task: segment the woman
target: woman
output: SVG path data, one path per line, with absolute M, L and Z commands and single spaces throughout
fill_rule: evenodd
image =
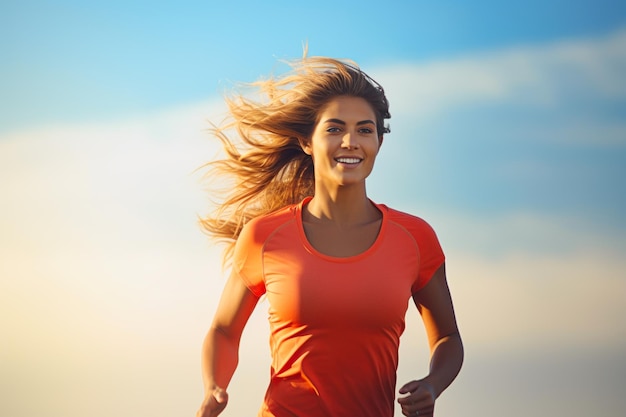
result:
M 306 58 L 293 65 L 292 73 L 252 84 L 268 97 L 264 103 L 239 97 L 227 100 L 233 122 L 214 131 L 224 144 L 226 158 L 212 164 L 216 174 L 228 174 L 234 183 L 216 215 L 203 219 L 203 227 L 214 236 L 232 241 L 225 255 L 232 268 L 213 321 L 203 346 L 203 377 L 206 395 L 196 417 L 218 416 L 229 402 L 226 390 L 237 365 L 239 341 L 245 324 L 263 294 L 269 300 L 270 344 L 272 356 L 271 379 L 258 416 L 338 417 L 343 416 L 393 416 L 399 341 L 404 328 L 404 317 L 411 297 L 423 318 L 432 355 L 429 374 L 400 387 L 398 401 L 405 416 L 433 416 L 435 399 L 451 384 L 462 366 L 463 349 L 446 280 L 444 256 L 434 232 L 424 220 L 371 201 L 366 194 L 366 179 L 372 170 L 385 133 L 389 131 L 383 122 L 390 117 L 385 91 L 354 64 L 322 57 Z M 232 142 L 225 132 L 235 130 L 241 143 Z

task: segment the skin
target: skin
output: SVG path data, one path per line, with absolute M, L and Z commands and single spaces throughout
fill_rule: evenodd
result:
M 445 265 L 442 265 L 435 273 L 427 285 L 413 296 L 414 302 L 422 317 L 427 335 L 431 354 L 430 373 L 424 378 L 409 382 L 400 388 L 399 392 L 402 396 L 398 401 L 405 416 L 415 416 L 417 411 L 422 416 L 434 416 L 435 399 L 450 385 L 457 375 L 462 365 L 464 355 L 462 342 L 457 326 L 452 302 L 445 274 Z
M 375 114 L 368 102 L 360 98 L 342 96 L 331 100 L 320 112 L 318 122 L 309 141 L 302 143 L 303 150 L 312 157 L 315 168 L 315 194 L 303 212 L 303 223 L 308 240 L 317 250 L 328 255 L 342 257 L 355 255 L 366 250 L 376 239 L 382 218 L 381 213 L 371 204 L 366 194 L 365 181 L 373 169 L 376 157 L 382 144 L 382 138 L 376 134 Z M 348 161 L 360 161 L 356 163 L 344 163 Z
M 376 132 L 375 115 L 368 102 L 360 98 L 340 96 L 329 101 L 318 116 L 318 122 L 310 139 L 301 143 L 304 152 L 312 156 L 315 166 L 315 195 L 303 211 L 303 222 L 307 239 L 317 250 L 328 255 L 340 257 L 352 256 L 367 250 L 376 239 L 382 218 L 381 214 L 367 198 L 365 181 L 371 172 L 382 141 Z M 423 378 L 408 382 L 400 388 L 398 401 L 405 416 L 433 416 L 436 398 L 448 387 L 460 370 L 463 358 L 463 348 L 446 279 L 445 265 L 441 266 L 427 285 L 412 297 L 423 319 L 431 352 L 430 373 Z M 258 301 L 257 297 L 250 292 L 241 279 L 231 276 L 226 284 L 212 324 L 203 343 L 203 374 L 205 397 L 196 417 L 215 417 L 223 411 L 229 401 L 226 389 L 237 367 L 239 344 L 243 330 Z

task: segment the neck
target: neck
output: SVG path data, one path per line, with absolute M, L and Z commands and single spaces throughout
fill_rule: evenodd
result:
M 334 223 L 338 225 L 347 226 L 362 224 L 370 222 L 379 218 L 380 214 L 378 210 L 372 204 L 368 198 L 364 186 L 362 187 L 346 187 L 337 189 L 333 191 L 316 189 L 315 195 L 309 203 L 306 208 L 310 216 L 309 220 L 315 222 Z

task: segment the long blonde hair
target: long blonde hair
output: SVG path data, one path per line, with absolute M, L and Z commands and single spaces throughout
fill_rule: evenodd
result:
M 220 196 L 223 200 L 217 203 L 217 211 L 199 220 L 202 228 L 211 236 L 227 243 L 224 259 L 225 264 L 229 262 L 235 242 L 242 228 L 251 219 L 297 202 L 314 193 L 314 168 L 312 158 L 302 150 L 301 143 L 307 143 L 318 120 L 318 113 L 329 100 L 338 96 L 350 96 L 363 98 L 370 103 L 376 115 L 376 121 L 379 137 L 390 131 L 383 121 L 390 118 L 388 102 L 382 87 L 361 70 L 352 62 L 323 57 L 305 57 L 300 60 L 289 63 L 292 71 L 280 77 L 272 77 L 249 84 L 259 93 L 262 101 L 256 101 L 238 94 L 226 98 L 230 118 L 223 125 L 212 128 L 212 133 L 221 141 L 226 157 L 206 164 L 207 175 L 214 179 L 230 178 L 229 187 L 221 194 L 212 192 L 211 197 Z M 234 131 L 237 141 L 230 138 Z

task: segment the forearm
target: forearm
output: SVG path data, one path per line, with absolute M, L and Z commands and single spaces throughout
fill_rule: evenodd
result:
M 455 333 L 439 340 L 432 350 L 429 375 L 425 379 L 433 388 L 437 397 L 451 384 L 458 374 L 461 368 L 463 362 L 464 352 L 461 338 L 459 334 Z
M 238 358 L 239 340 L 231 337 L 216 327 L 212 327 L 207 334 L 204 340 L 202 351 L 202 373 L 205 391 L 211 390 L 217 386 L 224 389 L 228 386 L 238 364 Z

